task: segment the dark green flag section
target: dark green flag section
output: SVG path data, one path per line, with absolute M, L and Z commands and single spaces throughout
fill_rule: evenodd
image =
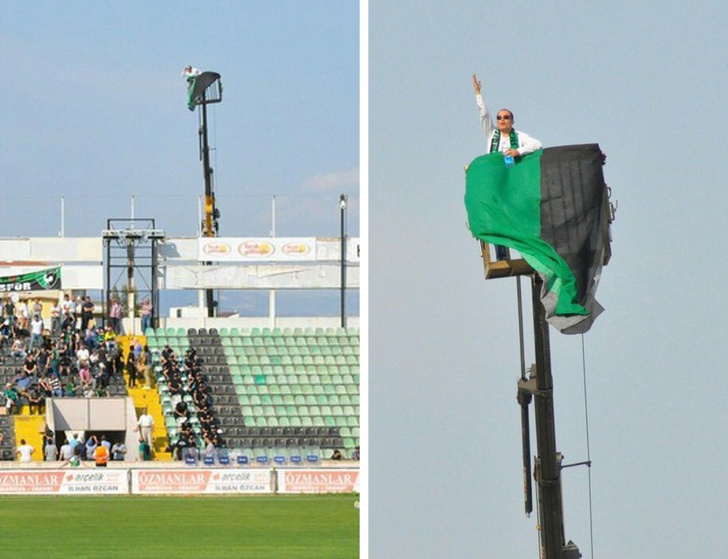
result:
M 0 292 L 11 292 L 38 291 L 56 289 L 61 289 L 61 269 L 60 266 L 51 268 L 16 275 L 0 277 Z
M 608 200 L 602 171 L 603 157 L 598 144 L 551 147 L 517 159 L 514 167 L 506 168 L 503 153 L 493 153 L 476 158 L 467 169 L 465 202 L 469 227 L 473 235 L 485 242 L 509 247 L 517 251 L 544 279 L 544 290 L 541 297 L 549 322 L 563 333 L 582 333 L 588 330 L 596 317 L 603 310 L 594 297 L 608 243 Z
M 196 76 L 188 78 L 187 100 L 188 110 L 193 111 L 206 89 L 221 77 L 219 73 L 206 71 Z

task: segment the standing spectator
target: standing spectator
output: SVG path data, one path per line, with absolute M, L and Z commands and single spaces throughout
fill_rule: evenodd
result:
M 109 449 L 103 444 L 99 444 L 96 448 L 93 455 L 95 462 L 96 467 L 106 467 L 109 459 Z
M 65 314 L 69 312 L 72 313 L 76 311 L 72 308 L 73 304 L 72 300 L 70 298 L 69 294 L 64 294 L 63 299 L 60 305 L 62 313 Z
M 57 461 L 59 454 L 58 449 L 52 437 L 46 437 L 46 441 L 44 449 L 44 460 L 49 462 L 53 461 Z
M 85 444 L 85 459 L 89 460 L 94 458 L 96 449 L 99 446 L 97 436 L 93 435 L 88 438 Z
M 60 334 L 61 328 L 61 308 L 58 302 L 54 302 L 50 312 L 51 324 L 51 336 L 55 338 Z
M 77 433 L 74 433 L 71 438 L 69 442 L 70 445 L 72 450 L 75 450 L 75 448 L 83 443 L 83 442 L 79 437 Z
M 111 446 L 111 444 L 107 439 L 105 435 L 101 435 L 100 440 L 100 445 L 106 446 L 107 450 L 111 451 L 112 444 Z
M 68 439 L 66 438 L 64 443 L 61 447 L 60 452 L 60 458 L 66 461 L 70 460 L 73 456 L 74 450 L 70 443 Z
M 21 446 L 17 448 L 16 453 L 19 457 L 20 462 L 27 463 L 32 461 L 32 455 L 35 451 L 34 447 L 26 443 L 25 439 L 21 439 Z
M 144 378 L 145 382 L 144 389 L 149 390 L 153 388 L 153 374 L 152 354 L 147 345 L 145 344 L 139 361 L 140 365 Z
M 80 445 L 74 449 L 70 458 L 64 461 L 64 463 L 59 467 L 64 467 L 69 465 L 72 467 L 86 467 L 82 461 L 81 445 Z
M 152 327 L 152 305 L 149 298 L 144 298 L 141 304 L 141 328 L 142 334 L 145 334 L 147 330 Z
M 84 299 L 81 306 L 81 320 L 80 331 L 85 332 L 93 319 L 93 314 L 95 306 L 91 300 L 90 296 L 87 295 Z
M 34 314 L 31 322 L 30 329 L 31 335 L 29 345 L 29 350 L 33 349 L 37 344 L 37 347 L 41 347 L 43 344 L 43 332 L 44 324 L 42 319 L 39 314 Z
M 13 301 L 11 297 L 7 296 L 5 301 L 4 308 L 4 316 L 8 319 L 11 330 L 14 325 L 15 321 L 15 306 Z
M 120 301 L 116 297 L 112 297 L 109 314 L 109 323 L 111 328 L 114 333 L 118 335 L 122 334 L 122 320 L 123 308 Z
M 126 367 L 126 371 L 128 375 L 128 387 L 136 387 L 136 377 L 137 369 L 135 361 L 133 352 L 131 350 L 127 356 Z
M 33 303 L 32 306 L 31 310 L 31 314 L 35 315 L 42 316 L 42 312 L 43 306 L 39 298 L 36 298 Z
M 25 300 L 21 300 L 18 304 L 17 312 L 18 322 L 18 328 L 26 332 L 28 331 L 29 323 L 29 318 L 30 318 L 28 306 Z
M 121 441 L 115 442 L 111 449 L 112 457 L 113 461 L 122 461 L 125 459 L 125 455 L 127 451 L 126 447 L 122 440 Z
M 144 461 L 151 461 L 151 447 L 147 441 L 144 438 L 140 437 L 139 442 L 139 460 Z
M 145 407 L 142 414 L 139 418 L 137 424 L 137 429 L 140 433 L 140 438 L 147 442 L 151 450 L 153 443 L 154 418 L 148 413 L 148 408 Z

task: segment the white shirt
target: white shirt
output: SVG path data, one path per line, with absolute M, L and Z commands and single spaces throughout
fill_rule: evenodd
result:
M 490 153 L 490 147 L 492 142 L 493 134 L 497 129 L 494 125 L 487 107 L 484 102 L 481 95 L 476 95 L 476 101 L 479 108 L 482 127 L 488 141 L 487 153 Z M 540 141 L 520 131 L 516 131 L 518 139 L 518 151 L 521 156 L 529 154 L 542 148 L 543 147 Z M 502 152 L 510 148 L 510 137 L 504 134 L 501 134 L 498 147 L 498 151 Z
M 154 421 L 152 416 L 148 414 L 143 414 L 139 417 L 138 424 L 141 428 L 145 428 L 149 427 L 150 428 L 154 425 Z
M 90 354 L 87 348 L 84 347 L 78 350 L 77 349 L 76 356 L 78 361 L 80 362 L 89 360 Z
M 29 444 L 25 444 L 17 448 L 17 452 L 20 453 L 20 462 L 31 462 L 31 456 L 35 449 Z

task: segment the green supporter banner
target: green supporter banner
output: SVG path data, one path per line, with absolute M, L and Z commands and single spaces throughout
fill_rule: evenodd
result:
M 502 245 L 516 250 L 544 279 L 542 298 L 549 322 L 563 333 L 580 333 L 588 330 L 596 316 L 603 310 L 594 297 L 604 257 L 608 223 L 604 209 L 607 199 L 602 170 L 602 154 L 597 144 L 547 148 L 517 159 L 514 168 L 505 167 L 502 153 L 488 154 L 475 159 L 467 168 L 465 201 L 469 227 L 474 236 L 487 243 Z
M 0 292 L 8 293 L 12 292 L 39 291 L 57 289 L 61 289 L 61 267 L 54 267 L 27 273 L 0 277 Z

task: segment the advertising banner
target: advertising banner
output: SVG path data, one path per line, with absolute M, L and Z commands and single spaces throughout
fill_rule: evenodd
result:
M 174 469 L 132 470 L 131 475 L 131 490 L 133 494 L 201 494 L 252 493 L 273 493 L 271 470 L 267 469 L 225 469 Z
M 56 470 L 50 470 L 0 471 L 0 494 L 11 494 L 15 493 L 32 494 L 128 494 L 128 469 L 82 469 Z
M 199 239 L 199 252 L 198 257 L 200 261 L 233 262 L 255 262 L 274 261 L 278 262 L 297 261 L 316 261 L 316 238 L 226 238 L 204 237 Z
M 359 469 L 298 469 L 294 470 L 277 470 L 277 493 L 336 493 L 340 492 L 349 493 L 359 491 Z

